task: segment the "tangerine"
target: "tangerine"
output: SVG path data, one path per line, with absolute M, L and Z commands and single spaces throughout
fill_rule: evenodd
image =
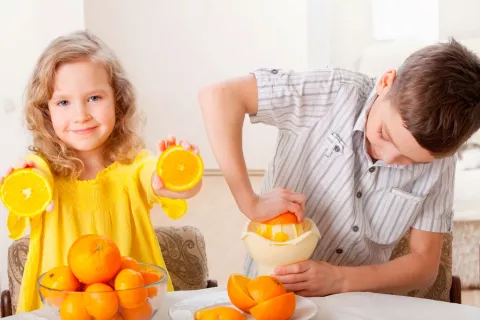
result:
M 162 279 L 162 278 L 158 273 L 150 271 L 140 271 L 141 274 L 145 282 L 145 286 L 150 285 Z M 147 288 L 148 292 L 148 297 L 151 298 L 156 296 L 158 291 L 156 286 L 151 286 Z
M 67 294 L 67 292 L 61 292 L 64 291 L 77 291 L 80 287 L 80 283 L 74 275 L 68 266 L 60 266 L 51 269 L 42 277 L 40 291 L 44 298 L 47 299 L 48 303 L 60 306 Z
M 147 299 L 148 295 L 148 291 L 147 288 L 144 288 L 145 282 L 140 272 L 130 269 L 124 269 L 119 272 L 115 279 L 115 289 L 117 292 L 121 308 L 132 309 L 137 308 L 143 305 Z
M 122 256 L 121 258 L 122 262 L 121 265 L 120 270 L 127 269 L 131 269 L 137 271 L 141 271 L 140 265 L 138 263 L 135 259 L 127 256 Z
M 65 299 L 62 303 L 60 309 L 60 318 L 63 320 L 92 320 L 92 318 L 85 308 L 84 301 L 83 293 L 70 293 Z
M 119 304 L 117 295 L 110 286 L 102 283 L 97 283 L 88 286 L 85 290 L 84 297 L 84 304 L 86 309 L 89 314 L 97 320 L 106 320 L 114 317 L 118 310 Z
M 130 309 L 124 309 L 122 310 L 122 314 L 125 320 L 148 320 L 151 318 L 152 312 L 152 308 L 151 304 L 147 301 L 146 300 L 143 304 L 138 307 Z

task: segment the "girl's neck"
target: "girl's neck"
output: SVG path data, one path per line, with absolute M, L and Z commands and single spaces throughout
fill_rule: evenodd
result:
M 111 161 L 109 164 L 104 158 L 102 150 L 93 150 L 91 151 L 84 151 L 76 153 L 78 157 L 83 163 L 84 167 L 79 177 L 79 180 L 91 180 L 96 178 L 97 174 L 103 170 L 111 164 Z

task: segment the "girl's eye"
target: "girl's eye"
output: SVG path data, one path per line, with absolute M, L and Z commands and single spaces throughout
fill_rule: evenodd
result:
M 93 96 L 89 98 L 88 101 L 91 102 L 97 101 L 101 99 L 101 97 L 99 96 Z
M 65 100 L 62 100 L 58 102 L 57 105 L 60 106 L 67 106 L 69 102 Z

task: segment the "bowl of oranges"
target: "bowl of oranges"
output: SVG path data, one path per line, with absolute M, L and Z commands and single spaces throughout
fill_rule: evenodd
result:
M 42 274 L 38 279 L 38 288 L 43 307 L 49 309 L 63 320 L 75 319 L 80 320 L 91 320 L 95 319 L 104 320 L 127 320 L 131 319 L 142 320 L 152 319 L 159 309 L 167 289 L 168 274 L 165 269 L 155 265 L 139 262 L 130 257 L 122 256 L 116 244 L 109 238 L 97 235 L 87 235 L 81 237 L 74 242 L 68 252 L 68 266 L 58 266 Z

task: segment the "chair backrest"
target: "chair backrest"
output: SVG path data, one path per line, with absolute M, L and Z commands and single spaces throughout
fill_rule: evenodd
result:
M 436 280 L 433 285 L 428 288 L 421 290 L 415 290 L 407 293 L 408 296 L 437 300 L 446 302 L 450 302 L 450 292 L 452 285 L 452 245 L 453 237 L 451 233 L 445 233 L 443 237 L 443 243 L 440 264 Z M 397 245 L 392 253 L 391 260 L 398 258 L 407 254 L 410 252 L 410 232 L 408 232 Z
M 158 227 L 154 229 L 159 242 L 166 266 L 172 281 L 175 290 L 190 290 L 203 289 L 207 287 L 208 273 L 208 267 L 204 237 L 197 228 L 190 226 L 179 227 L 181 228 L 169 227 Z M 8 250 L 8 266 L 9 288 L 11 297 L 13 313 L 15 314 L 17 302 L 24 271 L 24 267 L 26 262 L 29 249 L 29 237 L 25 237 L 18 240 L 14 241 Z

